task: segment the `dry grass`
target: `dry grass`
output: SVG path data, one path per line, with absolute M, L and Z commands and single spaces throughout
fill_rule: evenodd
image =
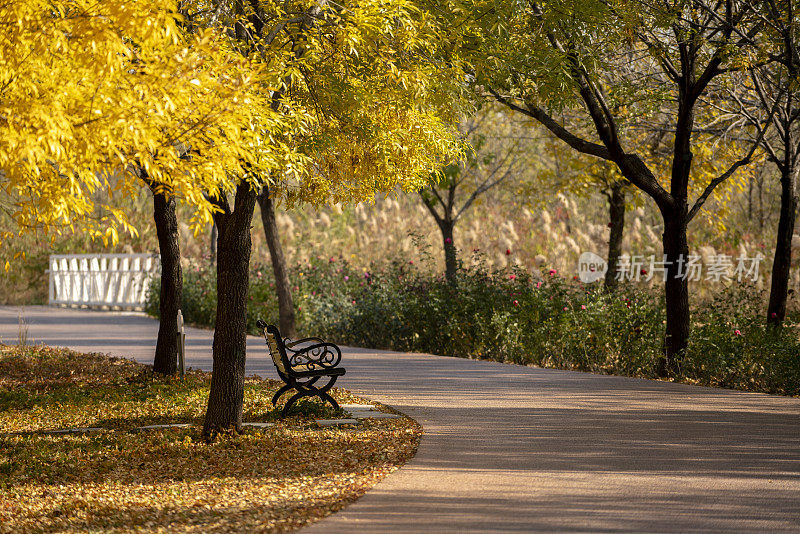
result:
M 554 269 L 567 276 L 577 275 L 577 260 L 581 252 L 593 251 L 605 257 L 609 232 L 606 200 L 597 193 L 590 195 L 556 194 L 546 182 L 524 185 L 522 194 L 518 186 L 510 184 L 484 195 L 457 223 L 454 240 L 461 260 L 469 265 L 473 250 L 480 250 L 488 266 L 500 269 L 517 265 L 529 271 Z M 377 198 L 375 203 L 322 207 L 279 208 L 277 215 L 280 236 L 288 263 L 303 264 L 310 258 L 343 256 L 359 267 L 369 268 L 370 263 L 383 264 L 398 256 L 419 263 L 420 249 L 409 234 L 420 236 L 418 242 L 429 247 L 433 261 L 431 267 L 440 271 L 444 269 L 441 236 L 433 220 L 416 194 L 401 194 L 396 197 Z M 765 258 L 760 267 L 759 288 L 768 289 L 776 226 L 776 191 L 774 183 L 766 194 L 769 200 L 766 211 L 770 216 L 763 226 L 747 214 L 745 193 L 726 190 L 719 192 L 736 197 L 728 202 L 712 201 L 689 228 L 691 253 L 702 256 L 704 265 L 716 254 L 751 258 L 762 253 Z M 59 237 L 56 248 L 51 250 L 47 240 L 37 240 L 30 236 L 20 238 L 17 247 L 28 252 L 25 260 L 15 262 L 11 273 L 0 273 L 0 304 L 29 304 L 47 302 L 46 259 L 51 252 L 157 252 L 151 200 L 144 194 L 134 199 L 119 199 L 141 232 L 137 237 L 123 236 L 120 245 L 105 250 L 100 243 L 91 243 L 79 235 Z M 632 255 L 661 256 L 663 223 L 657 211 L 639 196 L 631 199 L 624 234 L 623 253 Z M 196 261 L 210 253 L 209 231 L 196 235 L 187 224 L 192 211 L 186 206 L 179 208 L 181 251 L 186 261 Z M 260 217 L 257 212 L 253 220 L 253 247 L 252 264 L 266 266 L 270 258 Z M 795 248 L 791 287 L 800 292 L 800 248 Z M 709 294 L 720 288 L 719 284 L 700 282 L 692 293 Z
M 492 268 L 501 269 L 516 266 L 531 272 L 554 269 L 568 278 L 577 274 L 578 257 L 586 250 L 606 256 L 609 233 L 607 207 L 602 198 L 583 198 L 561 194 L 550 195 L 547 203 L 528 205 L 505 192 L 497 192 L 469 210 L 456 226 L 454 241 L 462 261 L 469 266 L 474 251 L 480 251 L 482 261 Z M 397 256 L 417 262 L 421 260 L 419 245 L 428 246 L 434 269 L 441 272 L 444 268 L 441 234 L 416 195 L 402 195 L 395 198 L 378 199 L 374 204 L 327 208 L 304 208 L 278 212 L 277 218 L 281 237 L 289 263 L 305 263 L 310 258 L 343 256 L 358 267 L 369 267 L 370 263 L 383 264 Z M 701 257 L 705 272 L 716 254 L 752 258 L 760 254 L 766 259 L 760 264 L 758 289 L 768 289 L 774 239 L 772 225 L 761 232 L 743 230 L 746 225 L 740 220 L 725 222 L 732 228 L 742 228 L 741 232 L 719 229 L 716 212 L 710 208 L 690 229 L 690 252 Z M 641 206 L 628 210 L 623 245 L 623 254 L 660 257 L 662 253 L 661 237 L 663 225 L 657 211 Z M 253 263 L 266 263 L 270 260 L 259 221 L 254 219 Z M 719 284 L 702 280 L 693 284 L 693 291 L 707 296 L 720 289 Z M 792 271 L 791 287 L 800 291 L 800 268 Z M 800 265 L 800 249 L 794 248 L 794 265 Z M 660 276 L 654 278 L 649 285 L 660 286 Z M 207 244 L 202 242 L 195 248 L 198 252 Z M 192 239 L 186 229 L 186 240 Z
M 154 377 L 142 366 L 129 361 L 42 347 L 21 349 L 1 347 L 0 358 L 0 532 L 211 532 L 288 531 L 337 511 L 408 460 L 416 449 L 422 429 L 410 419 L 372 420 L 347 428 L 319 428 L 312 418 L 336 416 L 337 412 L 316 402 L 306 402 L 292 417 L 280 421 L 268 402 L 278 382 L 251 378 L 246 383 L 245 421 L 275 421 L 276 425 L 265 430 L 251 430 L 207 444 L 200 439 L 199 428 L 132 433 L 132 427 L 169 422 L 200 422 L 208 389 L 208 374 L 192 372 L 185 382 Z M 89 434 L 51 435 L 43 431 L 98 425 L 108 430 Z M 334 393 L 340 401 L 351 402 L 359 399 L 340 389 Z

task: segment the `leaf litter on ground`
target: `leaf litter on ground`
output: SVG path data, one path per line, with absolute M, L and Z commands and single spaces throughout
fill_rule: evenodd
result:
M 293 530 L 341 509 L 415 454 L 422 430 L 411 418 L 363 420 L 357 425 L 319 428 L 314 419 L 343 417 L 344 413 L 314 400 L 303 399 L 284 420 L 270 402 L 281 382 L 257 377 L 246 378 L 244 422 L 275 422 L 266 429 L 249 429 L 207 444 L 199 436 L 211 375 L 191 370 L 185 381 L 154 375 L 146 365 L 98 354 L 83 354 L 60 348 L 0 346 L 0 532 L 152 532 L 233 532 L 244 531 L 280 532 Z M 191 422 L 193 427 L 132 433 L 139 426 Z M 53 435 L 45 432 L 74 427 L 102 427 L 103 432 Z M 339 403 L 364 403 L 368 402 L 336 387 L 332 393 Z

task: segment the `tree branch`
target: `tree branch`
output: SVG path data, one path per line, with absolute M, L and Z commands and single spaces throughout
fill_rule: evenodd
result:
M 425 206 L 434 218 L 437 223 L 437 225 L 441 225 L 443 221 L 425 195 L 423 187 L 418 192 Z M 436 194 L 433 187 L 431 190 Z
M 688 223 L 695 217 L 709 197 L 718 186 L 726 180 L 740 167 L 749 163 L 752 159 L 752 157 L 760 144 L 768 127 L 759 129 L 759 136 L 753 143 L 750 150 L 747 155 L 736 162 L 724 173 L 710 182 L 698 199 L 697 199 L 689 212 L 687 222 Z
M 503 175 L 493 182 L 486 182 L 474 191 L 460 209 L 453 219 L 453 223 L 458 220 L 464 211 L 466 211 L 476 199 L 480 195 L 504 181 L 507 177 L 511 175 L 513 169 L 509 167 Z
M 607 160 L 613 160 L 609 151 L 604 145 L 587 141 L 573 134 L 567 130 L 542 109 L 530 103 L 526 103 L 526 107 L 524 108 L 515 104 L 509 99 L 501 95 L 491 87 L 487 87 L 488 92 L 500 103 L 513 110 L 535 119 L 544 126 L 557 137 L 579 152 L 601 158 Z

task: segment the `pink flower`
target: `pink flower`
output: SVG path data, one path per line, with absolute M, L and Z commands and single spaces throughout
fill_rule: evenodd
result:
M 775 318 L 777 317 L 777 313 L 776 312 L 772 312 L 771 314 L 771 318 Z
M 356 301 L 354 300 L 352 300 L 352 304 L 356 304 Z
M 567 311 L 568 309 L 568 308 L 566 305 L 563 309 L 563 311 Z
M 516 307 L 517 306 L 519 306 L 519 304 L 518 300 L 513 300 L 512 304 Z
M 345 275 L 344 278 L 345 281 L 348 281 L 349 280 L 349 276 Z
M 581 305 L 581 309 L 584 310 L 588 309 L 587 308 L 585 305 Z
M 742 334 L 740 330 L 736 329 L 735 331 L 734 329 L 734 335 L 737 336 L 741 336 Z
M 554 269 L 550 269 L 549 271 L 549 275 L 552 276 L 556 275 L 557 273 L 558 272 Z
M 415 261 L 411 260 L 410 259 L 409 264 L 413 265 L 415 263 L 413 262 Z
M 537 281 L 536 288 L 540 288 L 542 284 L 542 282 L 538 282 Z
M 510 280 L 515 280 L 516 278 L 517 277 L 513 274 L 512 274 L 508 276 Z
M 445 244 L 449 244 L 448 245 L 452 243 L 452 239 L 451 238 L 447 238 L 444 240 Z
M 257 273 L 256 274 L 259 279 L 263 276 L 262 275 L 261 271 L 257 271 Z
M 335 258 L 334 257 L 330 257 L 329 262 L 330 263 L 331 263 L 335 262 Z

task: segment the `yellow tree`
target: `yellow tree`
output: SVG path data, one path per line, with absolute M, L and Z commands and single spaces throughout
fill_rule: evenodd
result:
M 76 0 L 49 2 L 34 0 L 4 4 L 0 9 L 0 22 L 6 30 L 0 39 L 0 162 L 3 206 L 19 224 L 15 230 L 79 228 L 106 242 L 116 240 L 118 225 L 129 228 L 124 213 L 106 206 L 95 206 L 91 200 L 97 190 L 119 195 L 131 194 L 144 183 L 154 192 L 155 217 L 162 257 L 162 315 L 154 362 L 156 372 L 174 373 L 176 357 L 176 315 L 180 302 L 181 279 L 175 202 L 178 197 L 207 211 L 210 207 L 204 194 L 219 189 L 232 173 L 253 159 L 251 148 L 260 132 L 248 126 L 273 112 L 252 94 L 254 65 L 229 47 L 229 40 L 212 30 L 185 32 L 186 23 L 173 1 L 95 2 Z M 15 232 L 6 228 L 0 239 L 7 241 Z
M 452 96 L 461 90 L 460 66 L 438 58 L 439 32 L 431 17 L 405 0 L 375 0 L 350 4 L 273 2 L 190 5 L 179 18 L 174 3 L 116 2 L 91 3 L 79 0 L 58 2 L 35 1 L 4 5 L 0 20 L 9 29 L 2 42 L 0 133 L 0 166 L 7 205 L 22 229 L 79 224 L 95 236 L 115 240 L 117 224 L 126 225 L 124 214 L 113 210 L 101 221 L 85 217 L 95 208 L 88 198 L 99 189 L 112 187 L 106 173 L 134 168 L 115 182 L 114 194 L 125 194 L 145 181 L 153 191 L 196 206 L 193 222 L 198 228 L 213 219 L 219 229 L 217 327 L 213 344 L 214 370 L 204 433 L 208 438 L 224 428 L 240 428 L 242 410 L 250 227 L 257 192 L 265 185 L 290 204 L 358 201 L 399 186 L 413 192 L 426 184 L 431 173 L 461 150 L 450 124 Z
M 799 202 L 797 181 L 800 170 L 800 15 L 795 4 L 790 1 L 772 1 L 761 4 L 760 18 L 765 28 L 764 48 L 761 53 L 762 60 L 752 66 L 747 77 L 743 77 L 741 86 L 747 87 L 750 91 L 733 95 L 740 107 L 739 111 L 750 124 L 759 128 L 765 117 L 772 127 L 770 135 L 760 137 L 760 143 L 769 161 L 776 166 L 780 177 L 781 193 L 775 252 L 773 259 L 769 299 L 767 311 L 767 323 L 774 326 L 781 326 L 786 316 L 792 254 L 792 245 Z M 763 61 L 765 56 L 772 61 Z
M 265 184 L 270 186 L 270 194 L 290 204 L 358 201 L 372 198 L 376 192 L 401 188 L 412 192 L 425 185 L 433 171 L 458 153 L 460 146 L 451 124 L 451 97 L 462 89 L 459 65 L 438 58 L 439 33 L 431 17 L 405 0 L 373 0 L 358 2 L 232 2 L 190 18 L 198 24 L 224 24 L 235 37 L 232 45 L 244 56 L 260 63 L 260 96 L 275 116 L 265 113 L 256 126 L 262 137 L 252 146 L 253 159 L 227 188 L 208 192 L 218 233 L 217 282 L 218 300 L 213 352 L 213 375 L 203 434 L 209 439 L 224 429 L 238 430 L 241 426 L 246 339 L 245 324 L 250 252 L 250 225 L 258 193 Z M 290 147 L 290 151 L 276 150 L 276 145 Z
M 242 96 L 252 74 L 248 62 L 224 49 L 218 37 L 209 32 L 191 37 L 191 43 L 181 38 L 174 2 L 109 2 L 29 0 L 0 6 L 0 24 L 5 29 L 0 38 L 0 165 L 5 207 L 19 224 L 18 231 L 82 224 L 93 235 L 114 240 L 117 225 L 126 225 L 124 213 L 109 208 L 101 221 L 83 218 L 95 208 L 89 196 L 100 188 L 111 188 L 110 174 L 120 172 L 136 161 L 157 182 L 169 180 L 172 186 L 184 189 L 188 199 L 202 204 L 203 198 L 194 178 L 202 175 L 215 189 L 227 179 L 223 170 L 241 165 L 249 156 L 241 126 L 242 118 L 254 115 Z M 139 185 L 134 179 L 114 180 L 114 187 L 122 193 Z M 8 228 L 1 236 L 7 240 L 14 232 Z M 192 148 L 192 158 L 186 158 L 186 147 Z

